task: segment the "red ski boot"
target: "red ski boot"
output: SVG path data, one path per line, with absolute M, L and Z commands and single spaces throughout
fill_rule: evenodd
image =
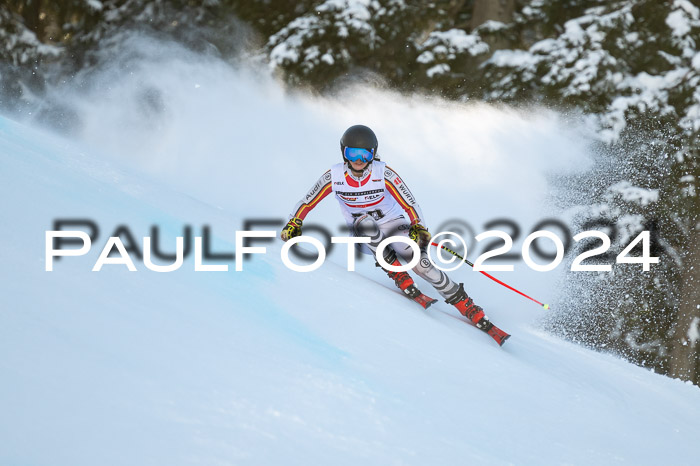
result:
M 455 306 L 463 316 L 467 317 L 477 328 L 485 332 L 493 338 L 500 346 L 511 336 L 500 329 L 493 324 L 485 314 L 482 308 L 476 305 L 463 289 L 463 285 L 461 282 L 459 288 L 456 294 L 445 301 Z
M 397 287 L 411 299 L 417 302 L 426 310 L 431 305 L 437 302 L 437 300 L 431 298 L 421 293 L 419 289 L 415 285 L 413 280 L 407 272 L 394 272 L 385 270 L 390 278 L 394 280 Z M 402 265 L 396 258 L 390 265 L 396 266 L 400 266 Z

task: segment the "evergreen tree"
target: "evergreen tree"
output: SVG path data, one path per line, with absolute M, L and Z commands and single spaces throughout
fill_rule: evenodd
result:
M 2 89 L 0 106 L 9 111 L 31 112 L 41 119 L 43 114 L 54 120 L 64 119 L 66 110 L 48 101 L 40 101 L 47 83 L 71 82 L 87 75 L 114 49 L 118 49 L 125 38 L 136 31 L 154 36 L 167 38 L 202 53 L 213 54 L 229 59 L 237 57 L 244 46 L 253 40 L 250 29 L 233 16 L 234 2 L 230 0 L 209 0 L 202 2 L 192 2 L 188 0 L 68 0 L 61 2 L 46 0 L 13 0 L 0 8 L 0 81 Z M 63 118 L 53 118 L 57 114 Z
M 700 36 L 700 9 L 687 1 L 659 2 L 651 0 L 631 0 L 614 2 L 587 10 L 584 15 L 564 22 L 562 34 L 536 42 L 526 50 L 504 50 L 495 52 L 484 67 L 489 88 L 486 97 L 490 100 L 520 102 L 534 99 L 551 106 L 580 108 L 597 120 L 601 140 L 615 156 L 614 173 L 618 176 L 599 192 L 598 203 L 593 206 L 597 212 L 606 212 L 618 231 L 629 232 L 621 238 L 628 241 L 643 229 L 654 229 L 662 265 L 647 273 L 621 266 L 598 294 L 577 305 L 578 322 L 575 334 L 583 340 L 598 347 L 613 348 L 636 362 L 697 381 L 697 308 L 700 298 L 694 271 L 699 265 L 697 252 L 692 247 L 698 234 L 697 153 L 700 64 L 697 46 Z M 568 317 L 558 329 L 571 334 Z M 656 200 L 647 203 L 649 196 L 638 196 L 644 192 L 656 192 Z M 683 359 L 683 369 L 674 369 Z
M 431 17 L 435 15 L 435 6 L 417 2 L 409 3 L 398 0 L 383 2 L 364 0 L 326 1 L 313 3 L 303 14 L 296 17 L 268 38 L 265 50 L 271 64 L 282 72 L 286 81 L 294 86 L 302 84 L 321 90 L 331 87 L 337 80 L 361 76 L 380 76 L 392 83 L 399 83 L 411 72 L 405 65 L 412 60 L 405 58 L 415 56 L 415 44 L 410 38 L 418 35 L 430 22 Z

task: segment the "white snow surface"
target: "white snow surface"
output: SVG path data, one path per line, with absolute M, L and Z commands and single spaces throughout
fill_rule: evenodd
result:
M 66 101 L 76 104 L 86 125 L 69 140 L 0 116 L 0 210 L 3 244 L 0 253 L 0 464 L 7 465 L 356 464 L 621 465 L 694 464 L 700 423 L 700 391 L 697 387 L 649 372 L 610 355 L 597 353 L 544 334 L 536 327 L 545 310 L 468 269 L 452 272 L 496 323 L 514 336 L 502 347 L 470 325 L 450 306 L 441 301 L 426 311 L 404 298 L 369 260 L 360 261 L 357 272 L 346 272 L 342 250 L 315 272 L 296 274 L 281 264 L 279 240 L 244 264 L 244 271 L 195 272 L 192 255 L 177 272 L 155 273 L 136 260 L 137 273 L 118 265 L 106 265 L 100 273 L 91 270 L 110 232 L 126 224 L 138 241 L 158 225 L 162 250 L 171 251 L 184 226 L 212 226 L 214 252 L 234 252 L 234 236 L 245 218 L 284 217 L 317 177 L 339 158 L 338 138 L 346 126 L 362 122 L 374 128 L 380 139 L 379 153 L 408 182 L 432 226 L 451 216 L 466 218 L 476 227 L 497 216 L 511 217 L 528 229 L 546 214 L 547 173 L 585 169 L 587 139 L 550 112 L 524 114 L 512 110 L 401 98 L 391 93 L 356 89 L 334 100 L 285 95 L 275 84 L 215 63 L 170 57 L 166 62 L 149 59 L 128 73 L 106 72 L 102 78 L 111 84 L 64 93 Z M 97 222 L 101 231 L 88 255 L 57 260 L 53 272 L 45 272 L 44 236 L 55 218 L 89 218 Z M 557 272 L 537 273 L 517 262 L 516 271 L 499 277 L 557 308 Z M 328 198 L 308 219 L 335 227 L 343 222 L 333 200 Z M 141 100 L 144 89 L 163 98 L 161 110 L 149 113 Z M 418 283 L 425 293 L 436 295 L 425 282 Z

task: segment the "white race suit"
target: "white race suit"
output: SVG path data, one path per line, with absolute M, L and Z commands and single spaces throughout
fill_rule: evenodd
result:
M 410 224 L 423 223 L 421 210 L 415 198 L 407 186 L 394 170 L 381 161 L 375 160 L 366 167 L 361 176 L 355 177 L 344 163 L 334 165 L 320 177 L 307 194 L 296 205 L 290 218 L 295 217 L 302 219 L 322 200 L 332 192 L 335 196 L 348 225 L 356 236 L 370 236 L 370 243 L 366 245 L 374 252 L 379 244 L 384 238 L 392 236 L 408 236 Z M 428 257 L 426 245 L 421 251 L 421 259 L 412 270 L 433 286 L 443 298 L 453 297 L 458 291 L 460 287 L 442 271 L 433 266 Z M 413 251 L 409 245 L 397 242 L 385 250 L 385 258 L 391 264 L 392 249 L 404 262 L 410 262 L 413 256 Z

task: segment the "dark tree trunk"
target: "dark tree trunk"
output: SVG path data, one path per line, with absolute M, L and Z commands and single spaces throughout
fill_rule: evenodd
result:
M 511 23 L 515 9 L 515 0 L 475 0 L 474 5 L 471 24 L 471 28 L 473 29 L 481 25 L 485 22 L 489 20 L 499 21 L 505 23 Z
M 692 230 L 684 263 L 682 295 L 676 327 L 671 358 L 671 376 L 691 381 L 697 384 L 700 380 L 698 370 L 700 363 L 700 341 L 691 337 L 697 338 L 697 333 L 700 329 L 700 229 L 696 225 Z
M 22 7 L 22 15 L 26 27 L 30 30 L 35 33 L 39 41 L 42 42 L 44 38 L 43 29 L 40 16 L 41 12 L 41 0 L 27 0 Z

